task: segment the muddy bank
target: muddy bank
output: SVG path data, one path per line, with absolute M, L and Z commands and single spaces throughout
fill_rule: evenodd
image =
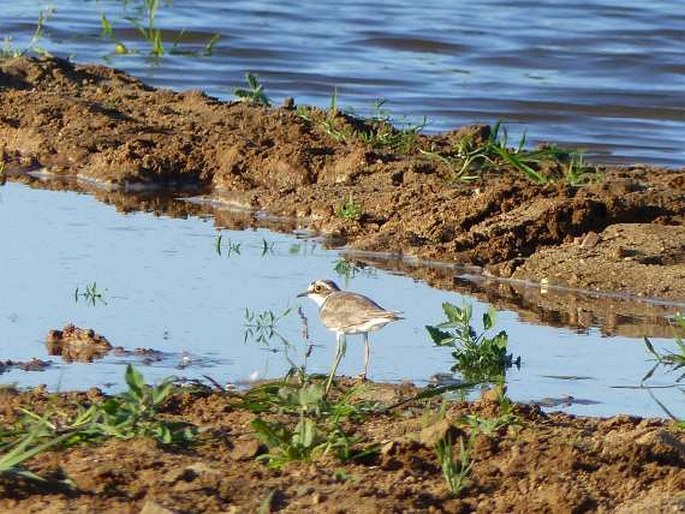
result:
M 168 447 L 147 439 L 119 440 L 49 451 L 27 462 L 28 469 L 44 477 L 71 481 L 74 490 L 53 489 L 0 478 L 0 509 L 4 512 L 142 512 L 254 512 L 351 512 L 681 512 L 685 507 L 685 433 L 665 421 L 622 416 L 605 419 L 576 417 L 558 413 L 546 414 L 534 407 L 515 405 L 512 417 L 489 432 L 477 435 L 471 454 L 473 469 L 461 497 L 453 497 L 447 490 L 432 445 L 449 430 L 457 437 L 468 429 L 467 416 L 493 420 L 503 415 L 502 406 L 490 393 L 475 403 L 450 403 L 443 418 L 432 418 L 426 413 L 440 404 L 425 401 L 402 403 L 418 392 L 410 385 L 396 386 L 369 384 L 348 401 L 374 401 L 377 411 L 344 426 L 357 446 L 376 444 L 378 450 L 364 458 L 344 463 L 327 454 L 308 462 L 292 462 L 276 470 L 254 459 L 266 451 L 251 423 L 259 415 L 244 408 L 235 394 L 206 391 L 177 392 L 163 404 L 159 416 L 168 421 L 179 421 L 201 427 L 201 434 L 192 446 Z M 52 395 L 39 388 L 22 393 L 8 389 L 0 391 L 0 418 L 5 427 L 17 421 L 22 407 L 38 413 L 74 410 L 104 399 L 99 391 Z M 287 420 L 287 415 L 263 415 L 270 419 Z
M 355 248 L 483 266 L 489 274 L 675 300 L 685 300 L 685 242 L 676 226 L 682 225 L 685 211 L 685 170 L 668 170 L 639 166 L 593 169 L 593 180 L 579 188 L 560 181 L 538 186 L 507 166 L 491 169 L 473 184 L 453 181 L 455 149 L 466 140 L 479 141 L 488 137 L 489 127 L 468 127 L 440 135 L 394 138 L 388 135 L 389 144 L 372 144 L 355 135 L 375 129 L 369 121 L 314 109 L 268 108 L 240 103 L 223 103 L 195 91 L 180 93 L 152 89 L 122 72 L 99 66 L 76 66 L 64 61 L 17 59 L 0 63 L 0 148 L 11 178 L 37 168 L 58 176 L 74 176 L 103 188 L 133 191 L 155 187 L 203 192 L 227 204 L 298 218 L 310 228 L 330 235 L 332 240 Z M 354 215 L 340 216 L 340 207 L 352 197 Z M 538 173 L 559 174 L 556 164 L 541 164 Z M 594 245 L 581 244 L 590 231 L 600 236 Z

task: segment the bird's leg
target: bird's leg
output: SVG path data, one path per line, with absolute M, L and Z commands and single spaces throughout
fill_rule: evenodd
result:
M 365 356 L 363 372 L 359 375 L 362 380 L 366 380 L 368 371 L 368 367 L 370 356 L 370 345 L 369 343 L 368 332 L 363 333 L 365 348 Z
M 324 396 L 327 396 L 337 369 L 342 358 L 346 350 L 346 341 L 344 333 L 341 332 L 337 334 L 337 344 L 335 360 L 330 372 L 326 385 L 324 392 Z

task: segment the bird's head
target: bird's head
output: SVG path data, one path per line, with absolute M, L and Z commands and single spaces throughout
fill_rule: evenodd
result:
M 310 283 L 307 290 L 297 295 L 297 297 L 308 297 L 313 300 L 320 306 L 330 294 L 341 290 L 339 288 L 333 281 L 327 280 L 316 280 Z

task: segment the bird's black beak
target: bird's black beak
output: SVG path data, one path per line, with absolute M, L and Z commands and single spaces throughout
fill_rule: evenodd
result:
M 308 296 L 309 292 L 307 291 L 300 293 L 295 296 L 297 297 L 304 297 Z

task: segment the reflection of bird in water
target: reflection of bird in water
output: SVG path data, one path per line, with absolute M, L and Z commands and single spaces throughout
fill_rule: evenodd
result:
M 393 321 L 403 319 L 401 312 L 386 310 L 369 298 L 363 295 L 346 291 L 341 291 L 334 282 L 327 280 L 316 280 L 311 283 L 306 291 L 296 296 L 301 297 L 306 296 L 318 303 L 320 319 L 325 326 L 336 333 L 337 342 L 336 357 L 326 387 L 326 392 L 329 388 L 334 375 L 346 349 L 346 341 L 345 336 L 349 334 L 363 334 L 365 346 L 365 356 L 364 367 L 361 377 L 365 379 L 368 371 L 370 351 L 368 332 L 378 330 Z

